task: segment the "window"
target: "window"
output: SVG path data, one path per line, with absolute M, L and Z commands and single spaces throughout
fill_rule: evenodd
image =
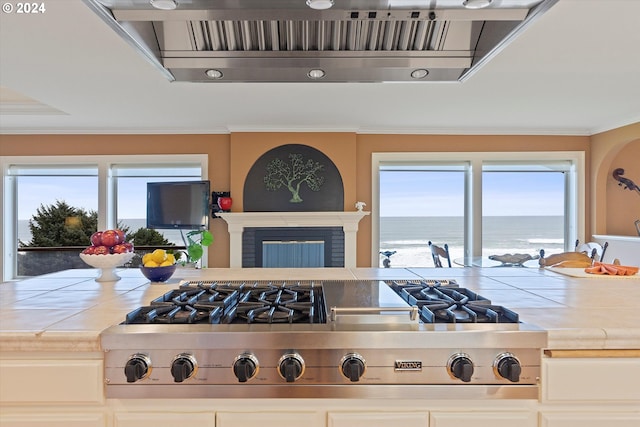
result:
M 458 258 L 519 252 L 534 254 L 543 249 L 548 253 L 572 250 L 575 240 L 584 238 L 584 152 L 486 152 L 468 153 L 374 153 L 372 165 L 372 247 L 372 265 L 382 265 L 383 258 L 379 251 L 396 251 L 391 260 L 391 267 L 434 266 L 427 246 L 428 241 L 449 245 L 452 259 Z
M 143 156 L 91 156 L 1 157 L 0 164 L 3 175 L 3 184 L 0 188 L 3 216 L 0 232 L 3 247 L 0 259 L 3 280 L 11 280 L 24 272 L 20 261 L 23 254 L 18 252 L 19 242 L 28 243 L 31 239 L 28 223 L 41 205 L 50 206 L 60 201 L 74 208 L 97 213 L 97 229 L 115 228 L 120 220 L 136 219 L 129 228 L 133 231 L 146 226 L 146 182 L 157 181 L 202 180 L 208 176 L 206 155 L 147 155 Z M 184 243 L 178 231 L 176 236 L 165 236 L 172 242 L 180 245 Z M 77 252 L 70 252 L 74 261 L 79 260 Z M 67 219 L 65 225 L 60 222 L 59 226 L 69 226 L 71 220 Z M 37 261 L 44 264 L 52 261 Z
M 420 166 L 392 165 L 380 165 L 380 252 L 397 251 L 389 258 L 393 267 L 428 267 L 433 266 L 431 255 L 428 245 L 429 240 L 439 244 L 448 243 L 451 257 L 462 257 L 464 249 L 464 207 L 465 177 L 466 165 L 446 164 L 425 164 Z M 379 266 L 383 266 L 385 257 L 381 254 Z
M 524 253 L 534 254 L 543 248 L 547 254 L 563 252 L 565 246 L 567 207 L 566 187 L 571 165 L 567 161 L 558 163 L 534 164 L 509 163 L 493 164 L 483 164 L 482 185 L 482 204 L 483 210 L 482 231 L 482 252 L 484 256 L 505 254 Z
M 70 206 L 81 208 L 88 212 L 98 210 L 98 199 L 96 190 L 98 182 L 98 171 L 96 166 L 59 165 L 58 167 L 45 167 L 34 165 L 23 165 L 9 167 L 9 174 L 13 177 L 16 190 L 15 200 L 17 212 L 17 234 L 18 240 L 24 243 L 30 242 L 32 237 L 29 227 L 29 221 L 41 207 L 54 205 L 58 202 L 64 201 Z

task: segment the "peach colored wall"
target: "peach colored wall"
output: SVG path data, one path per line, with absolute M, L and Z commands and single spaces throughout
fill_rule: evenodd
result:
M 640 121 L 633 124 L 591 136 L 592 147 L 591 200 L 590 209 L 592 216 L 592 234 L 618 234 L 632 236 L 637 236 L 633 222 L 640 218 L 639 195 L 633 194 L 628 190 L 623 191 L 612 177 L 612 172 L 615 168 L 622 167 L 625 171 L 624 177 L 628 177 L 638 184 L 640 180 Z
M 590 138 L 579 136 L 503 136 L 437 135 L 373 135 L 349 133 L 311 133 L 262 132 L 258 133 L 234 133 L 230 135 L 0 135 L 0 154 L 8 156 L 42 155 L 153 154 L 187 153 L 194 154 L 207 154 L 209 158 L 209 178 L 215 191 L 230 190 L 234 200 L 232 210 L 241 212 L 244 178 L 255 161 L 268 150 L 283 144 L 305 144 L 321 150 L 335 163 L 342 176 L 345 189 L 345 210 L 353 210 L 356 201 L 364 201 L 370 205 L 371 193 L 371 157 L 373 152 L 518 151 L 582 151 L 586 152 L 587 195 L 589 195 L 590 155 Z M 209 254 L 209 266 L 227 267 L 229 263 L 229 238 L 224 220 L 211 220 L 211 229 L 216 237 Z M 358 236 L 357 265 L 361 267 L 371 266 L 371 219 L 366 217 L 361 221 Z M 587 209 L 587 224 L 589 224 L 589 213 Z

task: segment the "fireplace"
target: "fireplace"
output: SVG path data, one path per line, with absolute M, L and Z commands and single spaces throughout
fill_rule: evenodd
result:
M 332 227 L 245 227 L 242 239 L 242 266 L 247 268 L 256 267 L 344 267 L 344 233 L 341 227 Z
M 254 265 L 255 263 L 256 240 L 261 240 L 260 247 L 265 239 L 261 236 L 251 238 L 251 232 L 263 230 L 267 242 L 281 241 L 286 242 L 322 241 L 324 245 L 324 258 L 325 266 L 337 266 L 351 268 L 356 268 L 356 236 L 359 221 L 366 215 L 371 213 L 362 211 L 347 212 L 337 211 L 325 212 L 239 212 L 219 213 L 218 215 L 227 222 L 230 235 L 230 267 L 236 268 L 245 266 L 246 257 L 245 250 L 254 252 Z M 325 233 L 330 230 L 328 240 L 326 233 L 320 238 L 320 232 Z M 327 253 L 327 244 L 330 249 Z

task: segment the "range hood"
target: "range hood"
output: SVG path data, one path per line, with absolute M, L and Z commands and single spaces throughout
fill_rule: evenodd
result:
M 87 5 L 172 81 L 223 83 L 228 82 L 440 82 L 463 81 L 503 48 L 535 19 L 555 4 L 557 0 L 395 0 L 322 0 L 327 9 L 313 9 L 301 0 L 85 0 Z M 462 3 L 486 7 L 472 9 Z M 159 9 L 159 4 L 173 10 Z

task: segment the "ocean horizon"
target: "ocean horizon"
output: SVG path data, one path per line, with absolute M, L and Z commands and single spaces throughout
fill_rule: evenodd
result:
M 391 258 L 392 267 L 432 267 L 433 263 L 428 246 L 429 241 L 441 245 L 447 242 L 452 259 L 464 257 L 463 217 L 380 217 L 380 251 L 397 251 Z M 512 253 L 527 253 L 535 256 L 543 248 L 547 254 L 564 251 L 564 218 L 560 216 L 495 216 L 483 218 L 483 256 Z M 32 239 L 27 220 L 18 220 L 18 238 L 25 243 Z M 142 218 L 130 218 L 119 221 L 133 232 L 140 228 L 146 228 L 146 220 Z M 173 244 L 184 245 L 180 230 L 157 230 Z M 380 256 L 380 266 L 382 266 L 382 256 Z

